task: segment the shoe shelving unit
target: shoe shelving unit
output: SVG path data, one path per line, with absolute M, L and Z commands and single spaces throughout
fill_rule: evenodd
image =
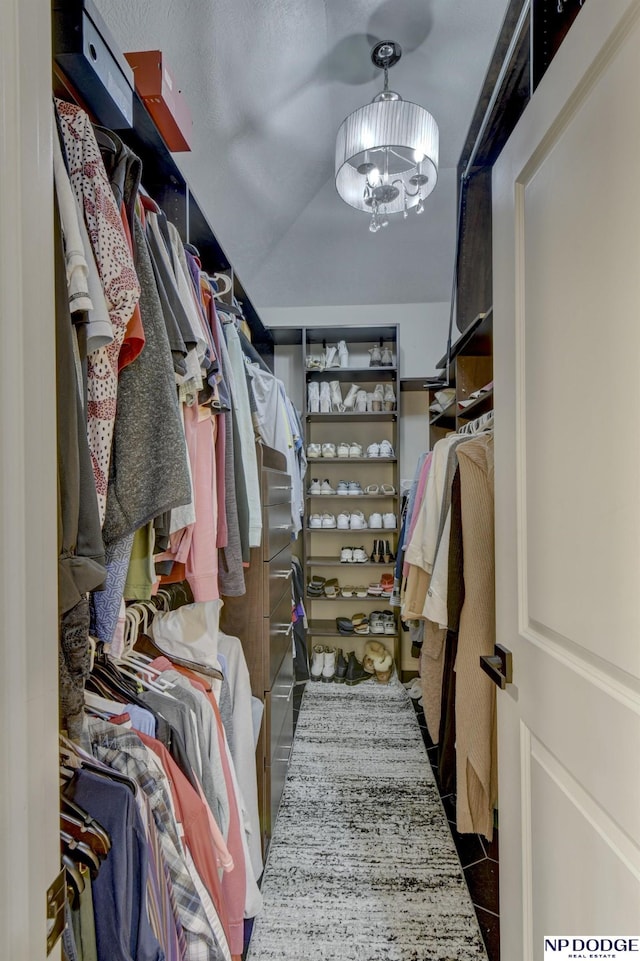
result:
M 310 514 L 334 514 L 361 511 L 367 520 L 372 513 L 393 513 L 398 519 L 400 503 L 399 450 L 400 385 L 398 364 L 399 341 L 397 324 L 370 328 L 354 327 L 312 328 L 302 329 L 302 362 L 305 370 L 304 411 L 307 444 L 356 442 L 362 445 L 365 457 L 319 457 L 309 459 L 306 482 L 307 491 L 313 479 L 328 480 L 334 489 L 340 480 L 360 482 L 363 494 L 307 494 L 303 540 L 305 584 L 315 575 L 337 579 L 341 586 L 365 586 L 378 582 L 383 573 L 393 573 L 395 561 L 381 563 L 377 561 L 340 563 L 340 552 L 343 547 L 363 547 L 370 557 L 376 540 L 388 541 L 393 555 L 397 552 L 398 528 L 369 529 L 309 528 Z M 388 596 L 344 597 L 312 596 L 306 593 L 309 646 L 321 644 L 342 649 L 345 654 L 354 651 L 360 660 L 367 640 L 377 640 L 387 646 L 397 666 L 400 662 L 398 623 L 393 634 L 342 634 L 337 629 L 336 618 L 380 610 L 397 612 L 390 604 Z M 394 410 L 336 411 L 313 412 L 309 408 L 309 383 L 338 382 L 343 399 L 353 384 L 371 394 L 377 384 L 393 388 L 395 404 Z M 307 357 L 322 355 L 327 346 L 334 346 L 345 341 L 349 354 L 348 367 L 307 368 Z M 395 457 L 366 457 L 367 447 L 384 439 L 391 443 Z M 370 366 L 371 350 L 382 347 L 390 348 L 392 365 Z M 396 493 L 364 494 L 366 486 L 390 484 Z

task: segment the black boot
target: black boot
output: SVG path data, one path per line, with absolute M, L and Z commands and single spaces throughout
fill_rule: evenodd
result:
M 348 659 L 350 655 L 344 655 L 341 649 L 337 648 L 336 651 L 335 674 L 334 679 L 335 683 L 344 683 L 347 671 Z
M 346 673 L 345 681 L 348 686 L 353 686 L 363 681 L 370 680 L 374 676 L 365 671 L 361 663 L 356 657 L 355 653 L 350 653 Z
M 385 554 L 386 562 L 389 563 L 393 562 L 395 559 L 395 554 L 391 551 L 390 547 L 390 543 L 387 539 L 385 542 Z

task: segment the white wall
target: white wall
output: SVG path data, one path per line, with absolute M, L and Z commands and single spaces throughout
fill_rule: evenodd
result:
M 435 373 L 435 365 L 446 351 L 447 334 L 449 315 L 449 302 L 431 303 L 359 305 L 322 307 L 276 308 L 261 308 L 259 312 L 263 323 L 268 327 L 372 326 L 388 324 L 400 324 L 400 378 L 431 376 Z

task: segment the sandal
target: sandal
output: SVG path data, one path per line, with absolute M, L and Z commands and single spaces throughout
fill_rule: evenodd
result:
M 370 583 L 367 590 L 368 595 L 373 596 L 380 596 L 383 592 L 383 588 L 382 583 Z
M 319 576 L 312 576 L 307 586 L 307 593 L 312 596 L 320 596 L 323 594 L 324 586 L 326 582 L 326 578 Z
M 394 486 L 389 484 L 382 484 L 380 487 L 380 493 L 390 496 L 396 494 L 396 490 Z
M 354 595 L 360 598 L 363 598 L 367 596 L 367 589 L 364 585 L 359 585 L 354 588 Z
M 391 594 L 393 591 L 394 582 L 394 578 L 392 574 L 388 573 L 383 573 L 380 580 L 381 592 L 387 594 Z
M 369 619 L 365 614 L 359 613 L 352 616 L 351 621 L 353 627 L 353 631 L 357 634 L 369 634 Z
M 371 495 L 377 495 L 380 491 L 380 487 L 374 484 L 370 484 L 365 489 L 363 493 Z
M 331 578 L 326 581 L 324 585 L 324 593 L 325 597 L 330 598 L 334 598 L 338 596 L 340 590 L 339 581 L 335 578 Z
M 355 589 L 352 585 L 347 585 L 341 588 L 341 595 L 344 597 L 351 597 L 354 595 Z

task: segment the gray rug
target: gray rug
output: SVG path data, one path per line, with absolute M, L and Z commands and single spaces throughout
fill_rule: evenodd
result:
M 410 700 L 398 680 L 385 687 L 369 681 L 352 688 L 334 684 L 309 683 L 304 695 L 287 783 L 273 836 L 263 882 L 264 910 L 256 922 L 248 956 L 251 961 L 464 961 L 487 958 L 482 939 Z

